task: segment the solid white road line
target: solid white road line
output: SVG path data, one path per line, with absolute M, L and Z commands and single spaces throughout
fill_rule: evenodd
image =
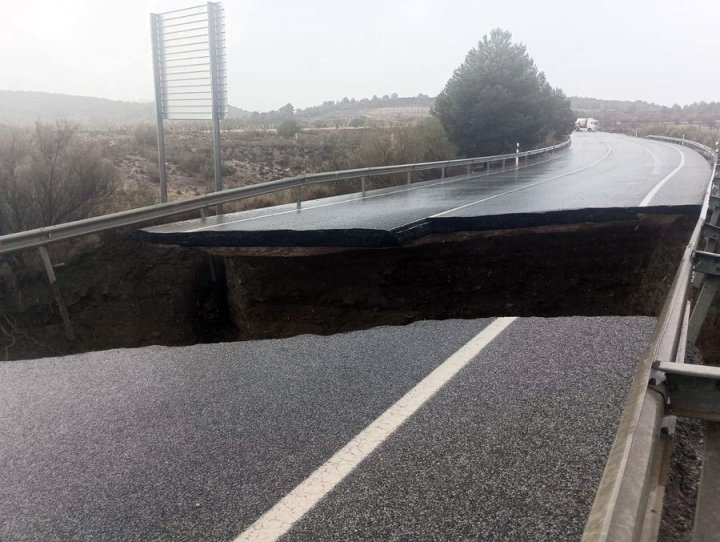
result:
M 236 538 L 234 542 L 264 541 L 274 541 L 288 532 L 294 523 L 302 517 L 347 476 L 398 428 L 475 357 L 496 337 L 514 321 L 516 317 L 502 317 L 494 321 L 434 370 L 335 454 L 247 529 Z
M 648 206 L 650 202 L 657 193 L 663 186 L 663 185 L 678 173 L 685 163 L 685 157 L 684 153 L 680 151 L 677 147 L 673 145 L 672 148 L 681 155 L 681 160 L 678 166 L 665 177 L 659 181 L 651 191 L 644 198 L 639 205 L 640 207 L 644 207 Z
M 603 142 L 608 148 L 607 152 L 599 159 L 587 165 L 577 169 L 561 174 L 544 179 L 504 192 L 487 197 L 434 215 L 428 218 L 437 218 L 453 212 L 485 202 L 510 194 L 536 186 L 544 183 L 553 180 L 577 173 L 583 171 L 596 165 L 610 155 L 612 151 L 611 146 L 607 143 L 603 141 Z

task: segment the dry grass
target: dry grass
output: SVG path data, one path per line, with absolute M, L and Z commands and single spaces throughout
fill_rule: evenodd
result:
M 306 130 L 292 138 L 281 137 L 272 132 L 260 130 L 241 131 L 235 130 L 222 133 L 223 187 L 228 188 L 247 186 L 301 174 L 364 167 L 446 159 L 454 157 L 454 150 L 436 124 L 426 120 L 419 124 L 393 128 L 371 128 L 329 131 L 323 130 Z M 155 144 L 148 125 L 140 125 L 134 128 L 90 134 L 86 137 L 97 139 L 106 157 L 120 170 L 120 187 L 116 195 L 103 205 L 103 213 L 144 206 L 159 201 L 159 179 Z M 168 170 L 168 194 L 171 201 L 189 198 L 213 191 L 212 134 L 206 131 L 176 129 L 166 134 L 166 159 Z M 360 191 L 360 180 L 353 182 L 334 182 L 307 186 L 302 189 L 302 200 L 313 199 Z M 295 202 L 295 192 L 286 191 L 246 199 L 224 207 L 227 211 L 243 210 Z M 405 176 L 368 179 L 368 190 L 405 182 Z

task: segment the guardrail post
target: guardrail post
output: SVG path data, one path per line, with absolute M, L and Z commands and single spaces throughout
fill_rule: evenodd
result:
M 441 179 L 445 179 L 446 175 L 446 167 L 442 167 L 441 170 Z
M 298 186 L 295 188 L 296 198 L 296 205 L 297 211 L 301 209 L 302 200 L 301 195 L 301 188 L 302 187 Z
M 407 174 L 407 185 L 410 185 L 412 180 L 412 171 L 408 171 Z
M 202 208 L 201 210 L 200 208 L 200 213 L 201 221 L 206 221 L 207 217 L 207 208 Z
M 502 162 L 502 170 L 505 170 L 506 166 L 506 159 L 503 159 Z
M 38 248 L 54 298 L 58 307 L 59 312 L 62 319 L 65 330 L 65 334 L 68 340 L 74 341 L 75 337 L 74 333 L 67 309 L 56 285 L 56 276 L 48 253 L 44 245 Z
M 525 165 L 526 167 L 528 163 L 528 159 L 529 155 L 527 154 L 525 154 Z
M 466 174 L 469 176 L 471 173 L 471 166 L 469 163 L 466 167 Z
M 362 177 L 361 178 L 361 187 L 362 197 L 364 198 L 366 195 L 366 177 L 364 176 Z

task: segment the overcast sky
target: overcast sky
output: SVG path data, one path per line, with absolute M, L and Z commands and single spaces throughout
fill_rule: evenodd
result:
M 515 41 L 522 42 L 552 85 L 561 87 L 567 94 L 612 99 L 640 99 L 667 105 L 720 100 L 720 0 L 368 0 L 349 2 L 338 0 L 226 0 L 228 51 L 229 103 L 247 110 L 271 110 L 291 101 L 297 107 L 316 105 L 325 100 L 397 93 L 402 96 L 436 95 L 476 41 L 496 26 L 511 31 Z M 149 14 L 196 5 L 202 2 L 175 0 L 2 0 L 3 15 L 0 24 L 0 89 L 44 91 L 138 101 L 151 101 L 154 97 L 149 32 Z

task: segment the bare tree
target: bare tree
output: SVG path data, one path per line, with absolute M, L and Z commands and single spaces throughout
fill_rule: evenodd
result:
M 110 195 L 116 187 L 117 175 L 115 168 L 101 157 L 97 149 L 89 143 L 78 139 L 76 132 L 76 126 L 65 121 L 59 121 L 54 126 L 37 122 L 32 135 L 20 129 L 4 127 L 0 131 L 0 212 L 3 217 L 0 221 L 6 231 L 17 231 L 52 225 L 90 216 L 100 201 Z
M 29 134 L 24 130 L 14 127 L 0 125 L 0 235 L 27 228 L 28 221 L 27 217 L 31 210 L 32 204 L 32 196 L 30 191 L 20 178 L 22 166 L 27 163 L 30 149 L 30 141 Z

